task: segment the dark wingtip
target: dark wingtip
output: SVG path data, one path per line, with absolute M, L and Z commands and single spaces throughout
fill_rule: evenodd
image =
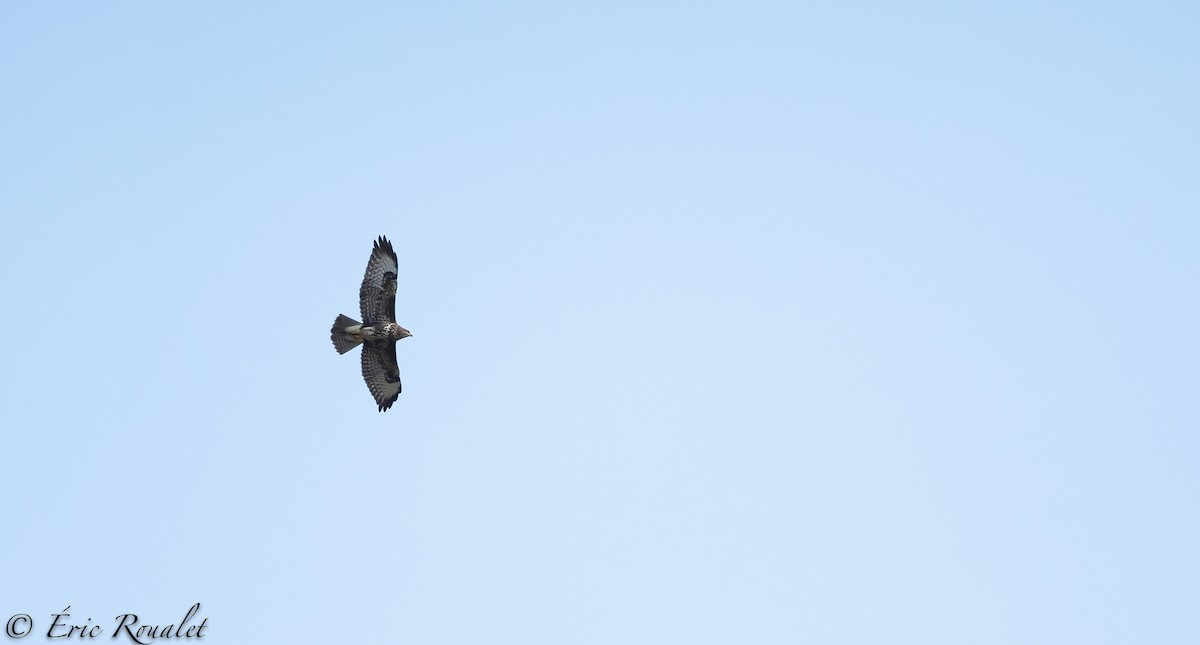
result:
M 390 400 L 378 403 L 378 411 L 380 412 L 387 411 L 398 399 L 399 392 L 390 399 Z
M 384 235 L 380 235 L 375 241 L 372 249 L 381 253 L 385 253 L 390 255 L 394 255 L 394 251 L 391 242 Z

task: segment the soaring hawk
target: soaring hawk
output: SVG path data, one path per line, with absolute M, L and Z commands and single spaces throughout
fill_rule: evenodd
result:
M 398 397 L 401 387 L 396 355 L 396 342 L 412 334 L 395 322 L 395 302 L 398 268 L 397 257 L 390 242 L 383 235 L 375 241 L 360 289 L 360 309 L 363 323 L 339 314 L 331 330 L 331 339 L 338 354 L 343 354 L 362 343 L 361 365 L 363 377 L 381 412 L 389 409 Z

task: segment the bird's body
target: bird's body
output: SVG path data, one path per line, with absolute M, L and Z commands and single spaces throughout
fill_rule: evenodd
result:
M 412 334 L 395 322 L 395 297 L 397 290 L 397 258 L 390 242 L 381 235 L 375 242 L 360 290 L 361 323 L 344 315 L 339 315 L 331 329 L 331 340 L 340 355 L 361 344 L 363 348 L 361 360 L 363 377 L 377 404 L 380 412 L 389 409 L 398 397 L 401 387 L 396 357 L 396 342 Z
M 393 322 L 382 323 L 374 325 L 364 325 L 352 321 L 340 329 L 342 335 L 358 342 L 373 341 L 373 342 L 398 340 L 409 335 L 403 327 Z M 335 339 L 335 349 L 338 343 Z

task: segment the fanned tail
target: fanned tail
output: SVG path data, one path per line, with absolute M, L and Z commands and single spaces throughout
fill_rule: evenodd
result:
M 331 339 L 335 348 L 339 354 L 343 354 L 351 350 L 362 342 L 362 338 L 360 334 L 361 327 L 361 323 L 347 316 L 339 314 L 334 323 L 331 329 Z

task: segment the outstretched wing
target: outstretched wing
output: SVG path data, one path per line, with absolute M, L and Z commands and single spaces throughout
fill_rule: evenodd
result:
M 370 391 L 378 405 L 379 411 L 388 410 L 397 399 L 401 389 L 401 385 L 396 356 L 396 342 L 384 343 L 368 342 L 364 343 L 361 357 L 363 377 Z
M 389 240 L 385 236 L 381 236 L 375 241 L 360 289 L 360 309 L 364 325 L 382 322 L 395 321 L 395 301 L 397 273 L 398 269 L 397 257 Z

